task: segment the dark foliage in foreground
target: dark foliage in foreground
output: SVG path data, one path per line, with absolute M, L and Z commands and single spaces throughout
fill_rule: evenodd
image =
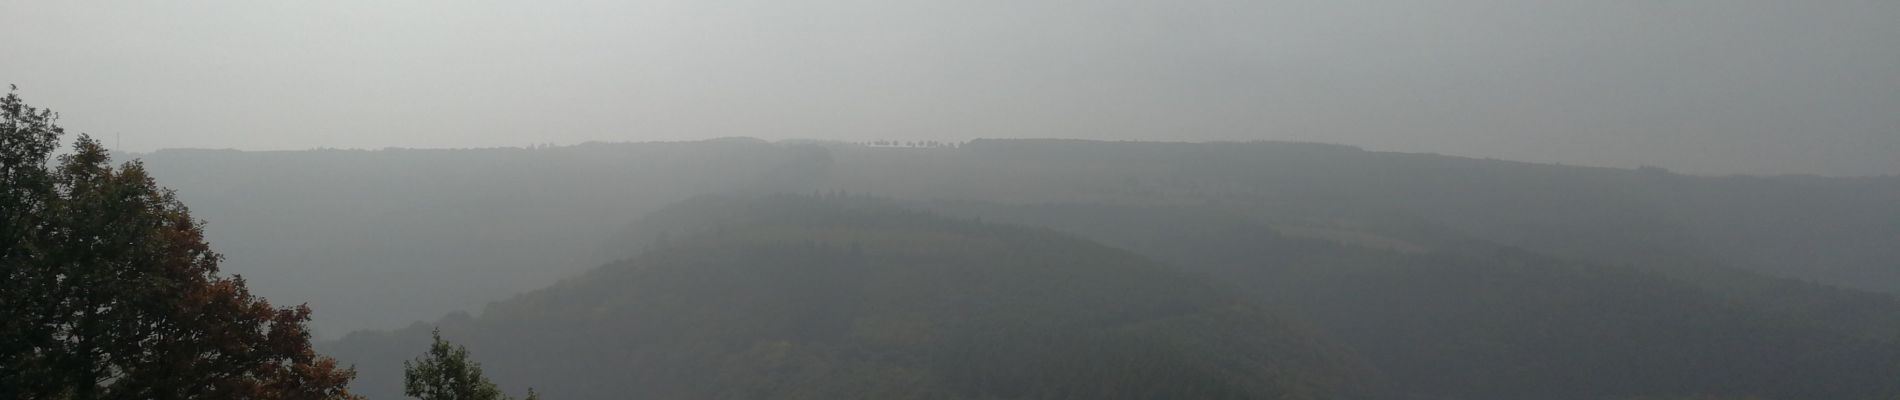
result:
M 113 167 L 103 146 L 82 134 L 69 154 L 60 156 L 55 166 L 49 162 L 62 132 L 53 113 L 25 105 L 11 92 L 0 103 L 0 197 L 0 399 L 334 399 L 351 397 L 345 388 L 354 373 L 311 350 L 305 324 L 311 312 L 305 307 L 278 308 L 250 293 L 240 278 L 218 276 L 219 256 L 205 244 L 201 227 L 169 191 L 159 187 L 138 162 Z

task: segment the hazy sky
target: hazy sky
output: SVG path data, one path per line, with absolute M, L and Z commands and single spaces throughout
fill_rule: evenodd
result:
M 0 1 L 0 81 L 16 83 L 30 102 L 62 111 L 67 128 L 92 133 L 134 152 L 175 146 L 254 149 L 519 146 L 538 143 L 693 139 L 726 136 L 862 140 L 1015 137 L 1194 140 L 1299 140 L 1351 144 L 1376 149 L 1613 166 L 1656 165 L 1693 173 L 1900 174 L 1900 1 L 1674 0 L 1482 1 L 970 1 L 843 0 L 519 1 Z

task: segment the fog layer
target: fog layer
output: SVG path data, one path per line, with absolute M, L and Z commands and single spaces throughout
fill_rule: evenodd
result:
M 858 0 L 783 2 L 745 1 L 192 3 L 8 2 L 1 5 L 0 78 L 29 90 L 43 105 L 65 112 L 74 127 L 132 152 L 177 147 L 260 149 L 519 146 L 528 144 L 743 136 L 856 140 L 997 137 L 1199 140 L 1279 139 L 1343 143 L 1375 149 L 1626 167 L 1651 164 L 1691 173 L 1804 173 L 1859 175 L 1900 173 L 1900 47 L 1900 2 L 1714 0 L 1547 3 L 1469 0 L 1432 2 L 1288 1 L 897 2 Z

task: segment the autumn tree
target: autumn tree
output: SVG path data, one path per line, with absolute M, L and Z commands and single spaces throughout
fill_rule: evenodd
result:
M 137 160 L 114 167 L 106 150 L 98 141 L 81 134 L 67 154 L 53 158 L 63 132 L 54 112 L 30 107 L 11 91 L 0 102 L 0 399 L 352 399 L 345 388 L 355 373 L 312 351 L 306 326 L 311 310 L 303 306 L 280 308 L 250 293 L 241 277 L 219 275 L 220 256 L 207 246 L 201 225 L 169 190 L 158 186 Z
M 424 400 L 512 400 L 493 383 L 486 378 L 479 363 L 470 359 L 469 352 L 464 346 L 456 345 L 443 340 L 439 329 L 432 332 L 433 341 L 428 351 L 414 360 L 404 362 L 404 395 Z M 538 400 L 538 395 L 530 388 L 526 400 Z

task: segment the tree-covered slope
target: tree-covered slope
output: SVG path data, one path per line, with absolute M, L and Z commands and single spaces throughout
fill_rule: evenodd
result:
M 947 219 L 879 204 L 876 200 L 775 196 L 763 198 L 700 198 L 655 214 L 647 225 L 667 233 L 649 235 L 641 255 L 491 306 L 480 317 L 452 317 L 439 322 L 445 336 L 476 349 L 496 380 L 532 386 L 550 398 L 1091 398 L 1342 398 L 1359 392 L 1366 378 L 1349 356 L 1294 321 L 1262 310 L 1183 272 L 1130 253 L 1052 231 Z M 391 368 L 428 341 L 426 326 L 387 333 L 357 333 L 324 347 L 360 369 L 359 392 L 386 395 L 394 389 Z
M 1635 268 L 1575 261 L 1488 243 L 1425 226 L 1404 227 L 1396 223 L 1363 225 L 1354 236 L 1294 237 L 1248 216 L 1205 207 L 1054 204 L 1022 206 L 953 202 L 930 206 L 941 213 L 1055 228 L 1076 233 L 1209 276 L 1265 305 L 1294 311 L 1353 349 L 1385 378 L 1392 398 L 1539 399 L 1669 398 L 1698 395 L 1792 399 L 1884 399 L 1900 393 L 1900 342 L 1900 303 L 1890 297 L 1732 271 L 1688 271 L 1715 275 L 1732 285 L 1707 285 Z

